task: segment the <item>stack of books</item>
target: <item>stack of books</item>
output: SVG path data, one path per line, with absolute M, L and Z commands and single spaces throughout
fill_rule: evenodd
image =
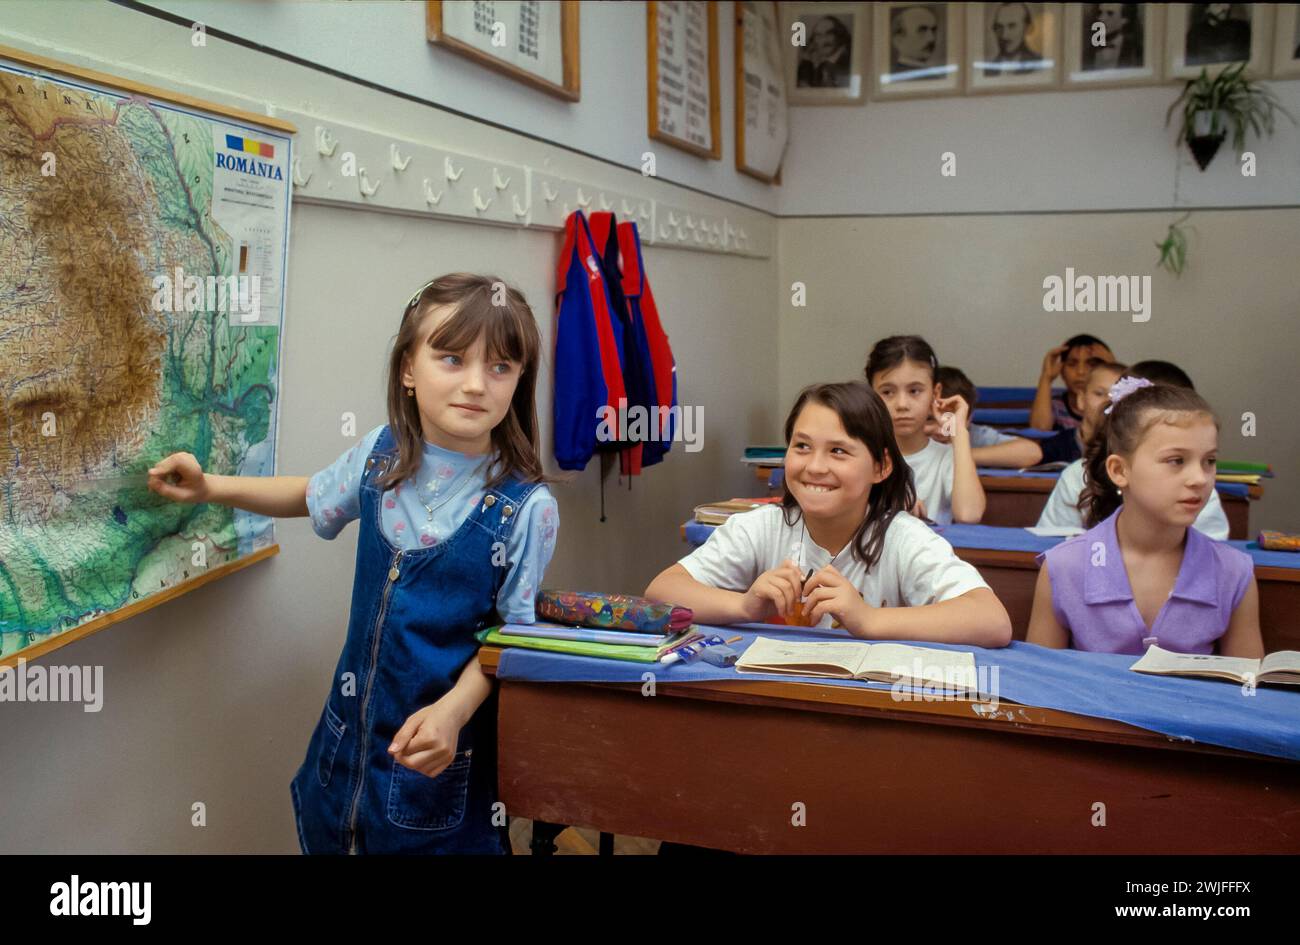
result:
M 1217 464 L 1216 481 L 1241 483 L 1249 485 L 1258 485 L 1261 479 L 1274 477 L 1270 464 L 1233 461 L 1220 459 Z
M 705 524 L 721 525 L 732 515 L 738 512 L 748 511 L 766 504 L 778 504 L 782 501 L 780 496 L 765 498 L 736 498 L 703 504 L 695 507 L 694 512 L 694 521 Z
M 740 462 L 748 465 L 769 466 L 783 466 L 786 450 L 785 446 L 757 446 L 746 448 Z
M 532 624 L 505 624 L 479 632 L 476 636 L 482 643 L 639 662 L 657 662 L 674 649 L 701 637 L 690 609 L 627 595 L 545 589 L 539 592 L 536 602 L 536 614 L 546 620 Z
M 657 662 L 675 649 L 703 637 L 694 623 L 684 629 L 662 634 L 596 629 L 549 623 L 536 623 L 531 625 L 505 624 L 477 633 L 478 639 L 485 644 L 543 650 L 577 655 L 647 663 Z

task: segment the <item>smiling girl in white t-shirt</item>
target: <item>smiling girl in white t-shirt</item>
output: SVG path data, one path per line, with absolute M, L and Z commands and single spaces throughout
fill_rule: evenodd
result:
M 702 624 L 760 622 L 787 615 L 802 615 L 807 625 L 826 627 L 836 622 L 855 637 L 931 641 L 999 647 L 1011 642 L 1011 625 L 1006 610 L 973 566 L 957 558 L 948 543 L 907 511 L 916 501 L 910 470 L 900 457 L 888 409 L 867 383 L 816 384 L 802 391 L 786 421 L 785 491 L 782 503 L 732 515 L 702 546 L 658 575 L 645 591 L 647 597 L 692 608 Z

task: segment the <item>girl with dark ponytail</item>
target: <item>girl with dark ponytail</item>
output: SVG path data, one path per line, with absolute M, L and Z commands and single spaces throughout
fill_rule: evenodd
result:
M 1194 391 L 1125 375 L 1111 387 L 1109 408 L 1087 448 L 1085 488 L 1080 501 L 1088 531 L 1043 554 L 1027 640 L 1040 645 L 1139 655 L 1153 644 L 1174 652 L 1256 657 L 1263 655 L 1253 563 L 1247 554 L 1190 528 L 1214 488 L 1218 423 L 1209 404 Z

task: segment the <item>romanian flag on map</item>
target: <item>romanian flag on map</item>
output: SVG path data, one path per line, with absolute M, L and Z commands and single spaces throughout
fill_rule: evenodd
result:
M 257 155 L 267 158 L 274 158 L 274 147 L 270 144 L 227 134 L 226 139 L 227 148 Z

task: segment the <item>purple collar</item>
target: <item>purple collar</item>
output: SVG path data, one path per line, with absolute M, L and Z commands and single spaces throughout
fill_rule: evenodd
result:
M 1088 561 L 1084 579 L 1084 600 L 1090 604 L 1133 600 L 1133 594 L 1118 542 L 1116 529 L 1117 519 L 1123 509 L 1122 505 L 1114 513 L 1082 536 L 1089 544 Z M 1217 591 L 1220 577 L 1218 559 L 1210 539 L 1189 526 L 1183 556 L 1171 596 L 1208 605 L 1217 605 Z M 1091 566 L 1094 553 L 1091 547 L 1099 541 L 1105 553 L 1105 566 Z

